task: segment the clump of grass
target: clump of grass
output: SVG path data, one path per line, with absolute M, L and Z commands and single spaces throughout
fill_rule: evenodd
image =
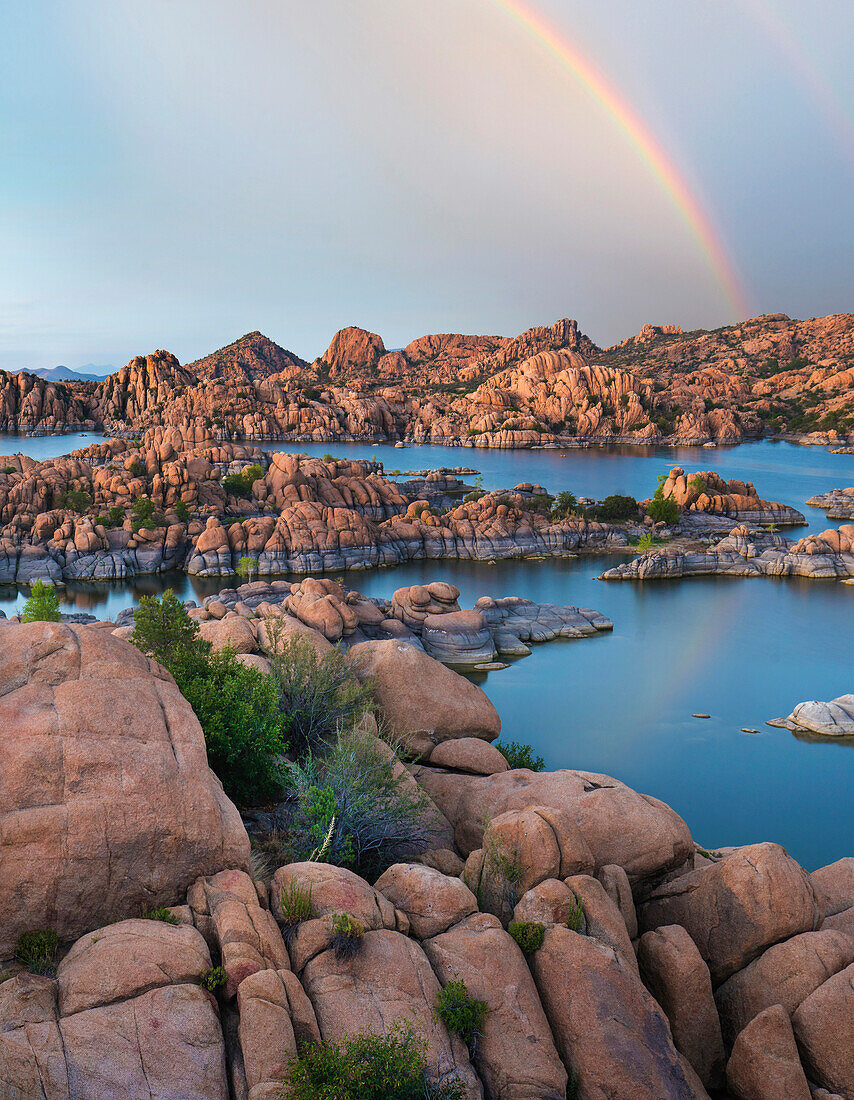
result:
M 469 1048 L 470 1054 L 474 1054 L 478 1039 L 482 1037 L 484 1023 L 489 1011 L 486 1002 L 472 997 L 469 993 L 464 980 L 458 979 L 447 983 L 439 993 L 435 1010 L 436 1017 L 451 1031 L 459 1035 Z
M 512 741 L 504 743 L 497 741 L 494 745 L 505 758 L 511 769 L 518 769 L 522 768 L 537 772 L 543 771 L 546 765 L 543 756 L 535 755 L 531 745 Z
M 525 921 L 512 921 L 508 926 L 508 931 L 527 957 L 541 948 L 544 938 L 545 927 L 542 923 Z
M 59 944 L 57 933 L 52 929 L 42 929 L 22 933 L 16 942 L 15 959 L 32 973 L 52 976 L 55 972 L 55 962 Z
M 143 913 L 141 919 L 152 920 L 158 921 L 172 925 L 178 925 L 180 921 L 179 917 L 163 906 L 159 906 Z
M 312 885 L 304 886 L 294 880 L 290 880 L 281 887 L 279 895 L 282 920 L 286 934 L 299 924 L 310 919 L 313 913 L 312 904 Z
M 226 970 L 221 966 L 217 966 L 205 970 L 200 974 L 199 979 L 200 985 L 208 991 L 213 993 L 227 983 L 228 977 Z
M 581 933 L 584 925 L 584 912 L 581 900 L 574 896 L 569 903 L 569 910 L 567 918 L 566 925 L 570 930 Z
M 334 916 L 332 927 L 332 946 L 336 959 L 341 960 L 353 958 L 361 948 L 363 944 L 364 926 L 348 913 L 341 913 Z

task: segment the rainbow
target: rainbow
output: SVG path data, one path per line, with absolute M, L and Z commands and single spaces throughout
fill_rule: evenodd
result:
M 490 0 L 496 7 L 502 10 L 518 25 L 563 65 L 586 91 L 614 121 L 638 152 L 695 240 L 706 262 L 714 274 L 734 314 L 733 320 L 749 317 L 751 311 L 739 275 L 713 222 L 677 167 L 655 135 L 625 98 L 567 38 L 523 0 Z

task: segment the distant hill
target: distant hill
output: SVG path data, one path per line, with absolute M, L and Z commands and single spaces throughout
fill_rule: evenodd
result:
M 201 359 L 186 365 L 188 369 L 204 379 L 259 380 L 284 372 L 291 377 L 298 374 L 308 365 L 300 357 L 276 344 L 258 331 L 253 331 L 227 346 Z
M 59 365 L 53 368 L 42 368 L 35 370 L 25 368 L 21 369 L 40 378 L 51 381 L 101 381 L 110 374 L 114 372 L 115 368 L 108 366 L 96 366 L 92 364 L 88 364 L 76 371 L 63 365 Z

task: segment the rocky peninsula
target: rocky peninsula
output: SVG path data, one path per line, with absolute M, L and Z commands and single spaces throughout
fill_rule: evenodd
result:
M 843 448 L 854 441 L 854 314 L 799 321 L 774 313 L 716 330 L 684 333 L 676 326 L 645 326 L 637 336 L 601 350 L 568 318 L 511 337 L 449 334 L 423 336 L 396 352 L 387 350 L 380 335 L 354 326 L 339 330 L 324 353 L 310 363 L 255 331 L 200 360 L 184 365 L 164 349 L 136 358 L 102 382 L 53 382 L 28 373 L 0 373 L 0 431 L 54 432 L 80 428 L 137 436 L 156 426 L 178 427 L 189 438 L 206 429 L 220 440 L 345 441 L 407 441 L 497 448 L 586 446 L 605 443 L 678 444 L 732 443 L 768 435 Z
M 809 499 L 806 503 L 810 506 L 824 510 L 828 519 L 854 520 L 854 487 L 830 490 L 826 493 L 817 495 Z
M 854 862 L 850 857 L 809 873 L 772 841 L 731 848 L 699 847 L 674 810 L 607 775 L 515 767 L 494 744 L 501 721 L 482 691 L 405 639 L 367 640 L 352 649 L 371 685 L 376 710 L 363 720 L 361 736 L 383 754 L 376 723 L 396 739 L 395 782 L 427 811 L 432 825 L 372 876 L 314 857 L 263 863 L 249 843 L 262 814 L 237 810 L 206 763 L 203 729 L 169 673 L 125 639 L 116 624 L 0 623 L 0 906 L 0 957 L 9 960 L 0 978 L 0 1097 L 56 1099 L 270 1100 L 284 1095 L 312 1049 L 345 1049 L 353 1034 L 415 1036 L 432 1095 L 494 1100 L 717 1098 L 740 1100 L 835 1100 L 854 1097 Z M 451 997 L 477 1010 L 476 1042 L 448 1006 Z M 397 600 L 403 616 L 425 609 L 421 592 Z M 210 607 L 200 626 L 222 630 L 229 617 Z M 302 622 L 320 650 L 330 642 Z M 430 598 L 446 604 L 451 593 L 439 588 Z

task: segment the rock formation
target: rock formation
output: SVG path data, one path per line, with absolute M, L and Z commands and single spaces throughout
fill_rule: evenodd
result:
M 810 506 L 824 510 L 828 519 L 838 519 L 854 521 L 854 487 L 830 490 L 826 493 L 817 495 L 809 499 L 806 503 Z
M 281 1094 L 293 1058 L 309 1043 L 341 1041 L 360 1030 L 383 1036 L 400 1023 L 424 1042 L 427 1076 L 437 1084 L 454 1081 L 469 1100 L 557 1100 L 566 1094 L 622 1100 L 706 1100 L 726 1083 L 733 1097 L 762 1099 L 854 1096 L 854 860 L 845 858 L 808 875 L 778 844 L 761 843 L 719 852 L 696 849 L 686 823 L 670 807 L 607 776 L 585 772 L 512 770 L 488 741 L 499 729 L 494 709 L 441 680 L 457 676 L 411 645 L 400 646 L 420 662 L 415 675 L 395 666 L 398 641 L 366 642 L 383 709 L 425 761 L 398 772 L 402 782 L 420 784 L 450 824 L 440 847 L 389 868 L 372 884 L 347 869 L 319 862 L 287 862 L 262 879 L 248 873 L 246 833 L 205 764 L 199 725 L 166 674 L 117 637 L 126 626 L 0 625 L 0 783 L 7 794 L 0 816 L 0 902 L 4 916 L 0 965 L 0 1099 L 60 1100 L 154 1096 L 187 1100 L 268 1100 Z M 482 1031 L 470 1048 L 436 1014 L 441 989 L 454 980 L 487 1006 Z M 401 590 L 391 602 L 403 631 L 459 612 L 451 585 L 428 591 Z M 62 935 L 54 971 L 36 975 L 10 958 L 18 933 L 52 926 Z M 242 591 L 241 616 L 215 600 L 199 616 L 222 644 L 258 597 L 293 595 L 256 582 Z M 353 951 L 338 952 L 336 922 L 346 913 L 360 930 Z M 142 902 L 167 906 L 168 921 L 140 916 Z M 310 904 L 295 920 L 286 900 L 296 889 Z M 309 585 L 302 597 L 338 595 Z M 288 615 L 323 646 L 323 635 Z
M 724 481 L 716 472 L 708 471 L 686 474 L 682 466 L 673 466 L 662 486 L 662 493 L 665 499 L 673 499 L 681 511 L 723 516 L 742 524 L 800 525 L 806 522 L 802 513 L 787 505 L 761 499 L 752 483 L 735 480 Z
M 786 728 L 797 733 L 810 734 L 821 737 L 854 737 L 854 694 L 848 694 L 826 702 L 822 702 L 813 700 L 799 703 L 787 718 L 768 721 L 768 725 Z
M 854 314 L 796 322 L 782 315 L 768 315 L 712 332 L 683 333 L 675 326 L 645 326 L 639 336 L 603 351 L 578 331 L 576 322 L 564 319 L 513 338 L 448 334 L 423 336 L 398 351 L 387 351 L 381 336 L 351 325 L 337 332 L 324 355 L 309 364 L 256 331 L 185 367 L 164 350 L 139 358 L 101 382 L 54 383 L 27 373 L 0 374 L 0 430 L 59 431 L 78 426 L 136 433 L 162 424 L 187 431 L 205 427 L 228 439 L 332 440 L 408 440 L 490 447 L 562 446 L 591 442 L 733 443 L 748 437 L 780 433 L 807 442 L 843 445 L 854 433 L 854 375 L 850 366 L 854 337 Z

